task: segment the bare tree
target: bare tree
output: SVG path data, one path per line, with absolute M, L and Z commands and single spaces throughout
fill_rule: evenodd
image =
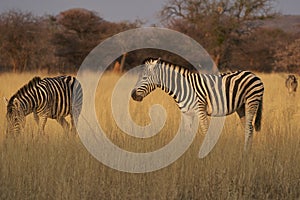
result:
M 206 48 L 213 57 L 217 65 L 221 65 L 226 66 L 231 55 L 231 51 L 230 50 L 232 46 L 238 44 L 240 39 L 243 35 L 251 33 L 254 28 L 258 25 L 257 19 L 263 19 L 274 15 L 273 7 L 272 7 L 274 0 L 169 0 L 164 6 L 161 11 L 162 22 L 170 28 L 180 31 L 189 35 L 198 41 Z
M 45 45 L 46 33 L 43 18 L 34 16 L 31 12 L 23 12 L 14 10 L 10 10 L 10 11 L 2 13 L 0 16 L 0 56 L 4 66 L 11 67 L 13 72 L 19 71 L 23 71 L 30 70 L 40 65 L 41 57 L 49 54 L 46 49 L 49 46 Z

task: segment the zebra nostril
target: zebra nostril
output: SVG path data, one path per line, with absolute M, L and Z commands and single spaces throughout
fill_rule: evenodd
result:
M 136 89 L 134 89 L 131 91 L 131 95 L 133 95 L 136 91 Z
M 134 99 L 136 95 L 136 90 L 134 88 L 131 93 L 131 97 Z
M 142 101 L 143 97 L 141 95 L 137 95 L 136 90 L 137 89 L 134 89 L 131 94 L 132 99 L 136 101 Z

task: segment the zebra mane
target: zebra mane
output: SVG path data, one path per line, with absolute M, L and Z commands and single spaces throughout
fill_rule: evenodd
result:
M 151 62 L 155 61 L 159 59 L 159 63 L 163 65 L 180 73 L 183 74 L 194 73 L 191 70 L 186 67 L 176 64 L 173 63 L 169 61 L 164 60 L 160 58 L 150 57 L 146 58 L 143 62 L 144 65 L 147 62 Z
M 147 58 L 143 60 L 142 64 L 145 64 L 147 62 L 151 62 L 159 59 L 160 58 L 151 57 L 147 57 Z
M 12 112 L 12 108 L 14 104 L 14 100 L 20 96 L 26 91 L 31 88 L 35 87 L 41 80 L 41 78 L 37 76 L 35 77 L 22 87 L 12 96 L 8 102 L 7 106 L 8 110 L 8 112 Z
M 227 75 L 239 73 L 242 71 L 245 71 L 243 70 L 236 70 L 238 71 L 233 71 L 223 72 L 218 75 L 222 77 L 223 77 Z M 249 73 L 251 73 L 250 71 Z

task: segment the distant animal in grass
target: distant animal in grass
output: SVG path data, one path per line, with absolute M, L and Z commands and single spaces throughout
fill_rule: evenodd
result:
M 297 90 L 298 83 L 297 79 L 295 75 L 288 75 L 288 76 L 285 83 L 287 90 L 288 88 L 288 93 L 294 95 L 295 95 L 295 94 Z

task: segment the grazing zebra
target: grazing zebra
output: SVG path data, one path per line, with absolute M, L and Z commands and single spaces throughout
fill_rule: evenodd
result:
M 296 75 L 288 75 L 287 79 L 286 80 L 285 84 L 288 90 L 289 94 L 293 94 L 294 95 L 297 89 L 298 84 L 297 79 L 295 76 Z
M 203 133 L 206 133 L 208 129 L 208 121 L 207 116 L 224 116 L 236 112 L 245 126 L 245 151 L 251 147 L 253 130 L 253 120 L 255 130 L 260 131 L 261 126 L 262 108 L 264 87 L 262 81 L 252 73 L 248 71 L 238 71 L 230 73 L 226 73 L 219 75 L 212 75 L 193 73 L 187 69 L 158 59 L 150 59 L 144 62 L 145 66 L 144 70 L 130 96 L 136 101 L 140 101 L 158 87 L 173 97 L 173 98 L 183 113 L 193 112 L 197 114 L 200 120 L 200 127 Z
M 25 123 L 25 117 L 32 112 L 35 120 L 38 125 L 38 132 L 44 134 L 44 128 L 48 117 L 49 118 L 56 119 L 59 124 L 64 128 L 65 132 L 69 132 L 69 123 L 64 119 L 67 115 L 71 116 L 72 131 L 75 131 L 75 125 L 77 122 L 82 106 L 82 91 L 81 84 L 74 77 L 68 76 L 57 76 L 59 77 L 41 79 L 40 77 L 35 77 L 20 89 L 11 97 L 9 101 L 7 99 L 7 112 L 6 116 L 8 124 L 7 129 L 7 133 L 19 133 L 24 129 Z

